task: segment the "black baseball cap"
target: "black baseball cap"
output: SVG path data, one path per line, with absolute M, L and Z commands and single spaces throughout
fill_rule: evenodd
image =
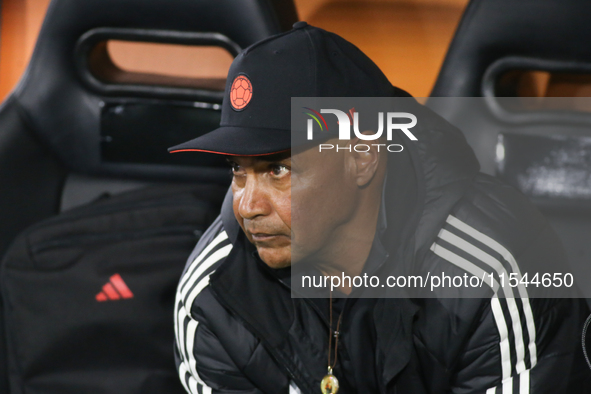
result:
M 354 45 L 337 35 L 309 25 L 305 22 L 296 22 L 290 31 L 266 38 L 248 47 L 235 58 L 229 70 L 222 107 L 220 127 L 202 136 L 170 148 L 168 152 L 198 151 L 229 155 L 252 156 L 267 155 L 286 151 L 293 148 L 291 134 L 291 97 L 411 97 L 408 93 L 392 85 L 376 64 L 372 61 Z

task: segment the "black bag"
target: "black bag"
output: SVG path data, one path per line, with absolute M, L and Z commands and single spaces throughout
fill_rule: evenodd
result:
M 4 327 L 8 348 L 8 370 L 11 393 L 75 394 L 108 393 L 152 393 L 165 394 L 184 393 L 175 369 L 173 353 L 173 306 L 176 287 L 187 258 L 199 237 L 217 215 L 226 189 L 221 187 L 160 186 L 138 190 L 105 199 L 61 214 L 31 227 L 16 239 L 2 261 L 0 269 L 0 286 L 4 307 Z

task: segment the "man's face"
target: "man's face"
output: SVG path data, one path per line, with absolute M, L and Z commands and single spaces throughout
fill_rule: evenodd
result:
M 337 227 L 348 221 L 357 203 L 356 199 L 358 186 L 352 178 L 348 176 L 346 155 L 338 154 L 319 154 L 315 148 L 297 154 L 292 158 L 289 154 L 251 157 L 241 156 L 228 158 L 234 175 L 232 185 L 234 215 L 251 243 L 255 245 L 262 260 L 272 268 L 283 268 L 303 259 L 315 255 L 323 259 L 322 253 L 330 253 L 330 247 Z M 292 228 L 292 213 L 295 221 Z
M 246 157 L 240 156 L 227 158 L 232 167 L 233 177 L 232 185 L 233 197 L 233 209 L 235 217 L 251 243 L 255 245 L 262 260 L 272 268 L 281 268 L 289 266 L 291 262 L 291 158 L 289 154 L 255 157 Z

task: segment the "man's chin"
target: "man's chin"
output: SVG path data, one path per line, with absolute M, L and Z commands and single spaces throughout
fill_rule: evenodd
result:
M 263 248 L 257 248 L 261 260 L 271 268 L 276 269 L 286 268 L 291 266 L 291 252 L 279 251 L 275 249 Z

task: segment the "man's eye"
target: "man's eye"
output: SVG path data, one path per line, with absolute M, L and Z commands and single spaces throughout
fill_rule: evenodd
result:
M 272 174 L 277 177 L 281 177 L 289 173 L 289 168 L 283 165 L 273 165 L 271 171 L 272 169 Z
M 240 166 L 236 163 L 230 162 L 231 170 L 233 175 L 241 175 L 243 172 L 243 170 L 241 166 Z

